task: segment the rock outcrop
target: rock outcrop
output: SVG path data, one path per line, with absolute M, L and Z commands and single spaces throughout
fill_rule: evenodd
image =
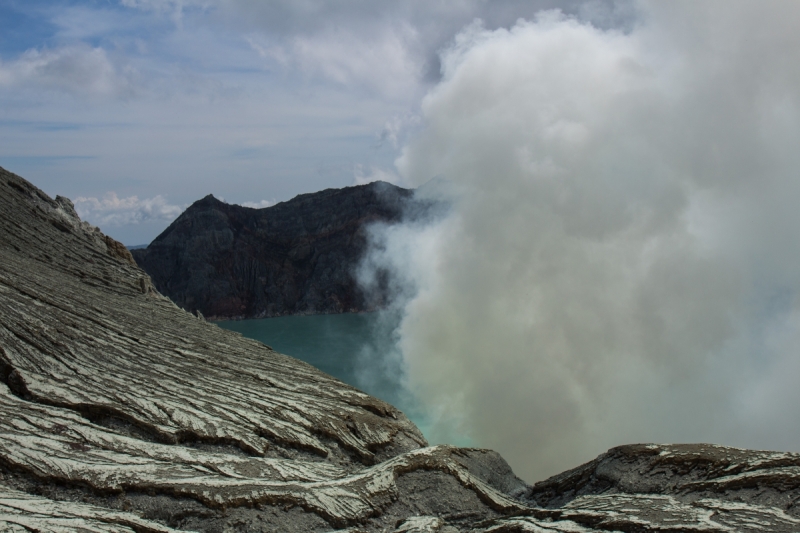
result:
M 800 532 L 800 454 L 747 451 L 708 445 L 635 445 L 616 448 L 589 463 L 530 487 L 518 479 L 499 455 L 492 451 L 428 445 L 416 427 L 398 410 L 302 363 L 205 321 L 181 309 L 160 294 L 124 248 L 78 218 L 68 199 L 49 197 L 19 177 L 0 169 L 0 531 L 165 532 L 177 531 L 386 532 L 584 532 L 607 531 Z
M 184 309 L 212 318 L 268 317 L 292 314 L 316 314 L 367 311 L 381 305 L 386 295 L 379 290 L 373 295 L 363 295 L 354 277 L 356 268 L 366 249 L 366 226 L 375 222 L 396 222 L 401 218 L 413 192 L 384 182 L 375 183 L 302 195 L 270 207 L 257 209 L 227 204 L 210 195 L 194 203 L 145 249 L 132 250 L 136 261 L 151 277 L 157 289 Z

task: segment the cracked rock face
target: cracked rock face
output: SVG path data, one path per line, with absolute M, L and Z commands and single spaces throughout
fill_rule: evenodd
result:
M 518 479 L 500 456 L 493 451 L 428 445 L 418 429 L 398 410 L 296 360 L 197 318 L 161 296 L 125 248 L 79 219 L 67 198 L 51 199 L 23 179 L 0 169 L 0 531 L 167 532 L 171 531 L 418 532 L 763 531 L 800 531 L 800 455 L 751 451 L 704 445 L 618 447 L 584 465 L 530 487 Z

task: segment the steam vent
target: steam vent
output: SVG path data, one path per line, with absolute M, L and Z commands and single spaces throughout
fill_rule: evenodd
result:
M 159 293 L 122 245 L 79 219 L 69 199 L 52 199 L 23 179 L 0 168 L 0 531 L 168 532 L 172 531 L 389 532 L 700 532 L 800 532 L 800 454 L 749 451 L 708 445 L 630 445 L 612 449 L 592 462 L 531 486 L 518 479 L 497 452 L 427 444 L 421 433 L 400 411 L 301 362 L 183 311 Z

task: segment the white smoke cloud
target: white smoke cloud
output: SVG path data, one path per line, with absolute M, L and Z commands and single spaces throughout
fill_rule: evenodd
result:
M 179 216 L 186 206 L 170 205 L 162 195 L 140 200 L 136 195 L 120 199 L 115 192 L 109 192 L 101 199 L 94 197 L 79 197 L 75 199 L 74 206 L 81 219 L 102 227 L 115 227 L 159 221 L 170 222 Z
M 401 178 L 414 185 L 442 175 L 460 191 L 451 215 L 434 225 L 404 225 L 375 230 L 368 268 L 391 268 L 405 314 L 399 333 L 410 388 L 434 417 L 428 435 L 435 441 L 465 441 L 499 450 L 521 476 L 532 482 L 576 465 L 615 445 L 632 442 L 714 441 L 732 445 L 798 449 L 800 420 L 786 410 L 799 399 L 794 380 L 800 367 L 800 246 L 800 179 L 800 72 L 795 65 L 800 44 L 800 5 L 781 2 L 683 2 L 639 3 L 637 20 L 629 31 L 605 30 L 550 11 L 506 29 L 487 31 L 478 22 L 464 29 L 441 56 L 443 79 L 423 100 L 424 130 L 406 146 L 396 164 Z
M 420 126 L 421 120 L 419 116 L 411 113 L 403 115 L 395 116 L 386 122 L 382 131 L 379 137 L 379 146 L 387 142 L 395 149 L 399 148 L 404 142 L 407 136 L 414 133 Z

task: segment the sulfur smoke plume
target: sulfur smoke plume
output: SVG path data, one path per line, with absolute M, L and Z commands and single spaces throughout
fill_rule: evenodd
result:
M 612 446 L 625 443 L 706 441 L 751 447 L 800 450 L 800 386 L 800 146 L 800 4 L 791 2 L 673 2 L 636 3 L 634 21 L 623 30 L 602 28 L 550 11 L 506 29 L 487 31 L 477 22 L 463 30 L 441 55 L 443 79 L 422 101 L 424 127 L 395 163 L 402 178 L 417 186 L 439 176 L 453 189 L 453 210 L 435 223 L 375 228 L 369 266 L 391 268 L 404 316 L 399 331 L 408 387 L 431 417 L 427 432 L 432 441 L 454 441 L 497 449 L 529 483 L 586 461 Z M 430 185 L 418 194 L 434 194 Z

